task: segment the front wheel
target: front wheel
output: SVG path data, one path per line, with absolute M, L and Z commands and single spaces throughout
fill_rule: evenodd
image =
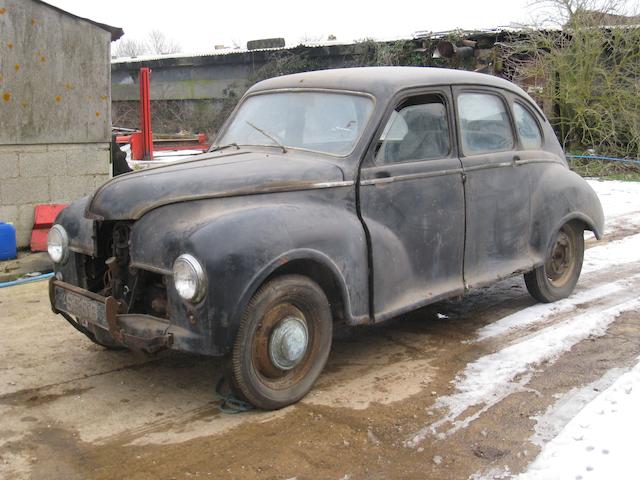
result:
M 254 295 L 245 311 L 236 338 L 231 357 L 230 382 L 235 391 L 256 407 L 264 409 L 278 409 L 296 402 L 307 394 L 319 376 L 328 358 L 332 339 L 332 318 L 329 303 L 322 289 L 314 282 L 306 277 L 297 275 L 287 275 L 270 280 Z
M 525 283 L 530 294 L 538 301 L 548 303 L 567 297 L 572 293 L 579 278 L 582 267 L 584 252 L 584 245 L 583 228 L 573 223 L 566 223 L 558 232 L 546 259 L 545 264 L 524 275 Z

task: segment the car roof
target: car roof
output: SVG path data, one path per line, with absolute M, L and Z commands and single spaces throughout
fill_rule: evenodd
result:
M 400 90 L 408 88 L 441 85 L 478 85 L 495 87 L 505 89 L 528 98 L 530 98 L 521 88 L 506 80 L 487 74 L 450 69 L 430 67 L 403 67 L 382 66 L 378 67 L 363 67 L 322 70 L 293 74 L 271 78 L 257 83 L 250 89 L 249 93 L 275 89 L 308 88 L 346 90 L 370 93 L 377 97 L 390 97 Z

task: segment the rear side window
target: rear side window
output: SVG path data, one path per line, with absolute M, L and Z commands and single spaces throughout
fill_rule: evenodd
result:
M 413 97 L 399 105 L 392 113 L 379 140 L 375 161 L 376 165 L 384 165 L 412 161 L 434 159 L 447 156 L 450 149 L 447 110 L 442 98 L 437 95 L 422 95 L 424 96 Z
M 528 109 L 518 103 L 514 103 L 514 114 L 517 131 L 524 149 L 537 149 L 541 147 L 542 143 L 542 137 L 539 126 L 537 122 Z
M 508 150 L 513 147 L 514 141 L 508 114 L 504 102 L 496 95 L 480 93 L 464 93 L 458 96 L 458 113 L 460 128 L 462 148 L 465 155 L 473 155 Z

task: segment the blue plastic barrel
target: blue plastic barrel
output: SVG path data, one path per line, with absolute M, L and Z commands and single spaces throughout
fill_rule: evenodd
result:
M 0 261 L 5 260 L 15 259 L 17 255 L 16 236 L 16 232 L 14 226 L 10 224 L 0 222 Z

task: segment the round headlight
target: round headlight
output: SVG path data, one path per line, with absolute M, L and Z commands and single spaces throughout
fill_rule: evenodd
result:
M 185 300 L 193 302 L 197 302 L 203 297 L 205 289 L 205 275 L 202 267 L 194 256 L 187 254 L 183 254 L 176 259 L 173 266 L 173 278 L 175 287 L 179 295 Z
M 55 224 L 49 231 L 47 238 L 47 250 L 53 262 L 58 263 L 66 261 L 68 254 L 69 239 L 66 230 L 61 225 Z

